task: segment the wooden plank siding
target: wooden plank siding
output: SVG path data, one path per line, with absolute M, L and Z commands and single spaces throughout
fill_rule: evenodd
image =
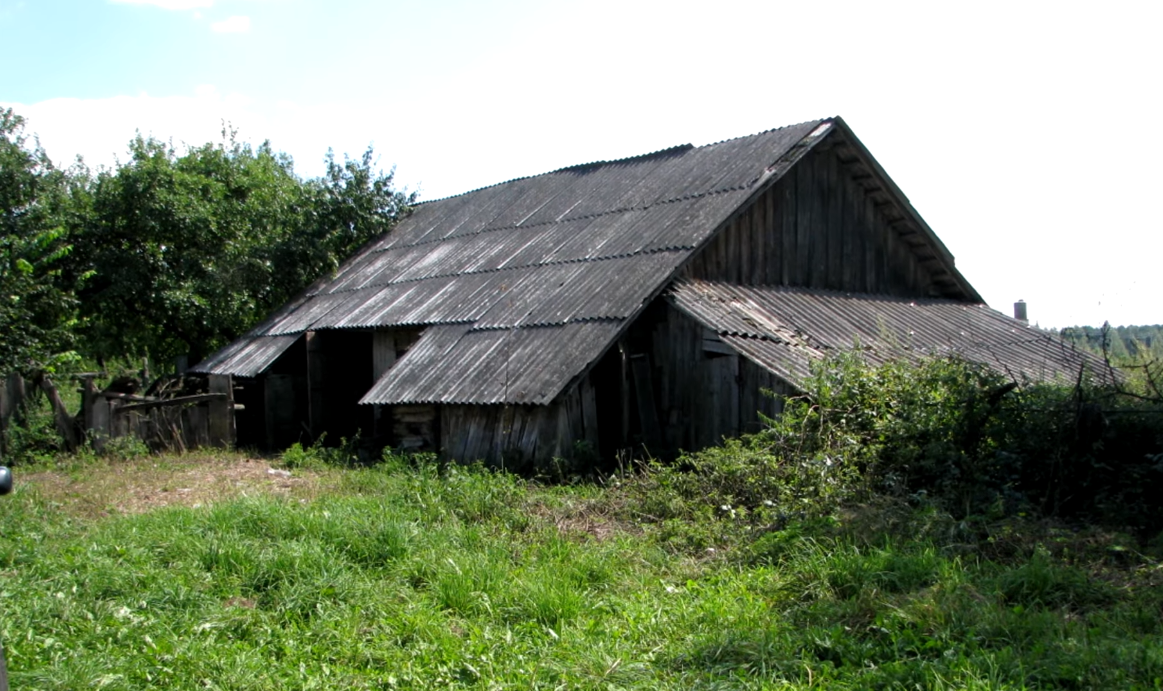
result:
M 925 297 L 942 295 L 908 238 L 911 231 L 900 223 L 901 215 L 894 205 L 885 201 L 877 188 L 866 189 L 855 177 L 857 171 L 840 157 L 847 147 L 819 145 L 791 169 L 786 175 L 745 209 L 686 265 L 684 276 L 756 285 L 786 285 L 903 296 Z
M 599 443 L 595 392 L 588 376 L 564 392 L 553 404 L 543 406 L 523 405 L 445 405 L 439 406 L 441 445 L 441 455 L 450 460 L 468 463 L 480 461 L 490 466 L 516 471 L 552 472 L 556 470 L 555 461 L 592 463 Z
M 736 352 L 701 324 L 679 311 L 663 299 L 652 305 L 632 328 L 627 340 L 632 343 L 649 343 L 653 402 L 661 443 L 650 443 L 648 430 L 640 428 L 638 434 L 624 440 L 623 446 L 638 448 L 644 444 L 653 457 L 672 458 L 682 450 L 694 450 L 720 443 L 723 437 L 758 431 L 762 426 L 762 416 L 775 417 L 782 409 L 782 397 L 796 392 L 793 386 Z M 649 415 L 648 407 L 640 399 L 644 386 L 635 386 L 636 415 Z M 645 362 L 635 353 L 635 362 Z M 635 379 L 647 380 L 643 374 Z

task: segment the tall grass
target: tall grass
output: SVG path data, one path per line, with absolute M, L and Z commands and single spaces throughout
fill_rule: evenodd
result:
M 321 471 L 329 488 L 312 501 L 257 495 L 194 508 L 171 508 L 138 515 L 80 519 L 27 484 L 0 505 L 0 636 L 6 645 L 13 688 L 63 689 L 564 688 L 600 689 L 779 688 L 1158 688 L 1163 678 L 1162 575 L 1157 564 L 1105 538 L 1076 537 L 1067 550 L 1044 531 L 1007 552 L 965 547 L 948 518 L 912 509 L 847 510 L 819 519 L 790 518 L 777 529 L 754 528 L 749 540 L 715 532 L 732 519 L 717 506 L 683 519 L 702 542 L 679 548 L 663 523 L 625 518 L 646 513 L 632 490 L 540 486 L 484 470 L 393 462 L 376 468 Z

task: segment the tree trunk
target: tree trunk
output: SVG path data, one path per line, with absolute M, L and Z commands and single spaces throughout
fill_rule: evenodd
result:
M 43 374 L 37 377 L 39 386 L 45 393 L 53 408 L 55 426 L 63 441 L 65 450 L 70 453 L 78 448 L 78 441 L 73 417 L 68 412 L 60 398 L 59 394 L 49 378 Z

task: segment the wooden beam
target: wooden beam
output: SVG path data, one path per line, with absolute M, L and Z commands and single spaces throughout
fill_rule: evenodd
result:
M 200 394 L 164 399 L 157 399 L 123 405 L 118 408 L 118 412 L 125 412 L 192 404 L 211 401 L 223 401 L 228 400 L 228 394 L 219 392 L 217 393 Z M 241 409 L 241 406 L 234 405 L 234 409 Z

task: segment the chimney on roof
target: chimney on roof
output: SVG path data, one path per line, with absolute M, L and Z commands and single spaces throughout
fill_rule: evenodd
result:
M 1028 323 L 1027 310 L 1027 305 L 1025 301 L 1020 299 L 1014 303 L 1014 318 L 1024 323 Z

